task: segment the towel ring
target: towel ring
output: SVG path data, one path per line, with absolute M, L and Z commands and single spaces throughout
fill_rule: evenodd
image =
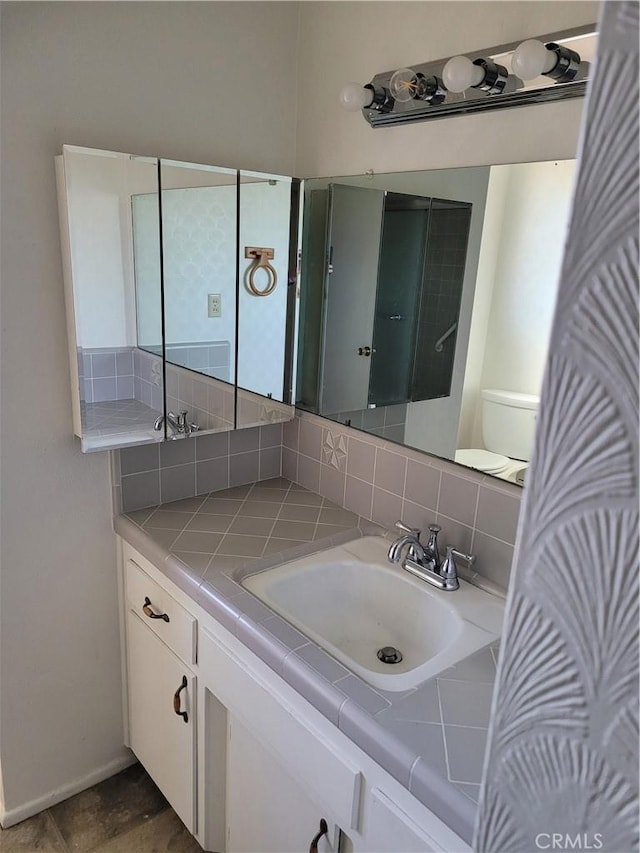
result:
M 247 286 L 253 295 L 262 297 L 270 295 L 276 287 L 278 279 L 276 270 L 270 262 L 269 258 L 274 256 L 273 250 L 265 250 L 263 251 L 253 250 L 249 256 L 253 258 L 253 262 L 249 270 L 247 282 Z M 259 269 L 263 269 L 267 276 L 267 283 L 265 287 L 261 289 L 256 286 L 255 279 L 256 274 Z

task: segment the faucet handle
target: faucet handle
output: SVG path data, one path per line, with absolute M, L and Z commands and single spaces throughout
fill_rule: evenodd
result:
M 440 525 L 434 524 L 430 524 L 428 530 L 432 533 L 437 535 L 441 530 L 442 529 Z
M 476 559 L 476 555 L 470 554 L 466 554 L 456 549 L 452 546 L 447 546 L 447 548 L 451 547 L 453 555 L 467 563 L 470 568 L 474 564 Z
M 414 535 L 419 541 L 422 530 L 418 528 L 412 528 L 406 525 L 402 520 L 398 520 L 395 524 L 395 528 L 402 533 Z

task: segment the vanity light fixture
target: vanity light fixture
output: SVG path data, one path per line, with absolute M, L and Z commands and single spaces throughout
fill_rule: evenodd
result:
M 340 101 L 345 109 L 356 112 L 360 109 L 372 128 L 443 117 L 449 115 L 516 106 L 585 96 L 590 56 L 595 53 L 596 29 L 594 24 L 483 50 L 376 74 L 369 84 L 349 83 L 340 92 Z

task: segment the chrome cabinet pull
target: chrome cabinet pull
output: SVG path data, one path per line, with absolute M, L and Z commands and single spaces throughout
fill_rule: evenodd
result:
M 158 614 L 154 613 L 151 607 L 151 601 L 149 597 L 145 597 L 144 602 L 142 609 L 144 613 L 148 618 L 155 619 L 160 619 L 166 622 L 170 622 L 170 617 L 165 613 Z
M 183 675 L 181 684 L 173 695 L 173 707 L 175 714 L 182 717 L 184 722 L 188 724 L 188 713 L 181 710 L 181 702 L 180 695 L 181 691 L 187 687 L 187 677 Z
M 323 836 L 328 835 L 328 826 L 326 821 L 323 817 L 320 821 L 319 830 L 312 840 L 309 849 L 309 853 L 318 853 L 318 842 Z

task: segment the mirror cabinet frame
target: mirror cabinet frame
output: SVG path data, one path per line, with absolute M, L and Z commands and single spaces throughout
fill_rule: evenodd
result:
M 243 170 L 173 161 L 151 156 L 140 156 L 64 144 L 61 154 L 55 159 L 70 365 L 74 433 L 80 438 L 83 452 L 129 447 L 196 435 L 288 421 L 294 418 L 294 377 L 300 222 L 301 181 L 295 177 L 249 172 L 246 178 L 271 184 L 284 181 L 290 186 L 288 220 L 286 225 L 287 257 L 282 259 L 279 268 L 287 271 L 275 285 L 286 290 L 282 328 L 284 338 L 281 401 L 278 393 L 265 395 L 239 385 L 239 335 L 241 331 L 242 296 L 249 295 L 248 272 L 258 260 L 244 260 L 244 248 L 241 244 L 241 215 Z M 154 396 L 147 418 L 156 415 L 154 425 L 145 423 L 144 430 L 124 426 L 138 398 L 121 401 L 133 405 L 118 407 L 112 433 L 109 426 L 90 437 L 86 431 L 88 406 L 85 402 L 84 363 L 92 355 L 83 353 L 79 306 L 79 297 L 82 286 L 74 215 L 71 209 L 69 163 L 74 155 L 102 157 L 121 163 L 137 161 L 155 167 L 154 186 L 145 192 L 157 194 L 157 291 L 161 342 L 150 350 L 139 343 L 133 216 L 131 212 L 128 233 L 120 221 L 121 250 L 130 274 L 128 283 L 124 273 L 124 290 L 130 289 L 129 302 L 136 316 L 122 322 L 135 327 L 135 335 L 130 329 L 127 339 L 130 345 L 121 351 L 122 358 L 144 363 L 140 370 L 153 373 L 145 378 Z M 233 365 L 228 381 L 205 375 L 186 365 L 171 362 L 167 357 L 167 306 L 166 247 L 163 234 L 163 198 L 168 189 L 163 181 L 163 167 L 169 164 L 229 174 L 235 189 L 234 229 L 235 233 L 235 309 L 232 321 L 235 339 L 231 342 Z M 168 392 L 178 386 L 178 373 L 182 374 L 191 387 L 191 380 L 201 384 L 206 400 L 215 395 L 221 408 L 224 390 L 225 418 L 212 415 L 202 427 L 178 411 L 176 420 L 186 428 L 181 432 L 167 419 L 170 412 L 169 398 L 184 409 L 189 405 Z M 90 423 L 100 425 L 105 406 Z M 251 340 L 251 345 L 260 359 L 260 342 Z M 132 192 L 127 187 L 128 205 L 134 196 L 146 194 Z M 264 281 L 260 269 L 255 277 L 261 289 Z M 89 247 L 83 259 L 92 259 Z M 195 391 L 190 397 L 193 406 Z

